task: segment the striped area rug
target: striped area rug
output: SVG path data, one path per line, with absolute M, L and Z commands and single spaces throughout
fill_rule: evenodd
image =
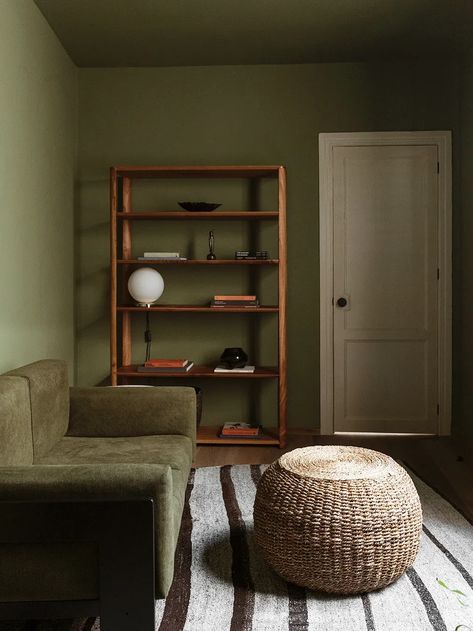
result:
M 424 525 L 420 551 L 413 567 L 394 584 L 378 592 L 356 597 L 336 597 L 314 593 L 282 581 L 266 564 L 255 546 L 252 531 L 252 512 L 256 487 L 264 467 L 253 465 L 202 468 L 195 471 L 189 480 L 186 505 L 177 553 L 175 578 L 168 599 L 157 603 L 156 631 L 466 631 L 473 628 L 473 528 L 463 516 L 429 487 L 413 475 L 423 505 Z M 99 619 L 42 623 L 37 626 L 10 626 L 7 631 L 100 631 Z

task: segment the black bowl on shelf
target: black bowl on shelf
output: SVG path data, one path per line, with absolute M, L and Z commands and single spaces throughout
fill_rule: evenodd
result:
M 212 211 L 222 205 L 219 203 L 197 202 L 178 202 L 179 206 L 188 211 L 197 212 L 208 212 Z

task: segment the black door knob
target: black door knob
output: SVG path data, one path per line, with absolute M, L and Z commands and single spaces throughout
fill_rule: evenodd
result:
M 337 306 L 344 308 L 347 304 L 347 300 L 344 298 L 342 297 L 337 300 Z

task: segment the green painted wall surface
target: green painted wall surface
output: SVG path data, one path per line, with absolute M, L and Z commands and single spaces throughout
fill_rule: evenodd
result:
M 72 371 L 74 356 L 73 207 L 74 173 L 77 120 L 77 71 L 36 6 L 28 0 L 1 0 L 0 5 L 0 296 L 0 372 L 44 357 L 55 357 L 68 360 Z
M 458 431 L 473 437 L 473 323 L 473 245 L 472 241 L 473 229 L 473 116 L 473 56 L 463 65 L 461 80 L 461 156 L 460 164 L 461 174 L 461 222 L 462 228 L 460 277 L 458 281 L 461 287 L 461 320 L 458 327 L 461 331 L 461 351 L 458 355 L 458 387 L 461 403 L 458 409 Z
M 288 171 L 288 293 L 289 423 L 293 426 L 318 427 L 319 285 L 318 238 L 318 132 L 453 129 L 455 140 L 458 129 L 458 74 L 453 63 L 412 63 L 404 64 L 338 64 L 131 69 L 80 69 L 79 74 L 79 200 L 77 226 L 78 270 L 77 318 L 78 380 L 80 384 L 97 384 L 109 374 L 108 337 L 108 167 L 117 164 L 285 164 Z M 252 326 L 230 317 L 223 323 L 214 317 L 163 316 L 154 322 L 155 356 L 187 354 L 193 359 L 216 360 L 222 346 L 252 342 Z M 137 235 L 140 249 L 178 247 L 193 255 L 206 255 L 206 228 L 216 228 L 217 244 L 228 254 L 252 238 L 240 224 L 231 229 L 211 224 L 192 228 L 175 225 L 152 237 L 146 232 Z M 165 273 L 166 289 L 162 301 L 206 301 L 214 288 L 247 289 L 253 281 L 235 272 L 228 276 L 211 276 L 211 270 L 178 270 Z M 175 207 L 181 197 L 223 201 L 228 209 L 233 203 L 247 204 L 247 192 L 217 185 L 213 188 L 162 188 L 140 190 L 134 209 Z M 243 403 L 231 403 L 231 412 L 225 391 L 212 391 L 207 400 L 215 422 L 249 412 Z M 270 341 L 271 320 L 264 320 L 258 355 L 270 358 L 275 350 Z M 142 360 L 142 320 L 135 325 L 136 360 Z

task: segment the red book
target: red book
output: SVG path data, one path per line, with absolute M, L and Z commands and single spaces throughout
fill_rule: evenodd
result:
M 184 359 L 150 359 L 144 363 L 144 366 L 148 368 L 181 368 L 185 366 L 190 360 Z

